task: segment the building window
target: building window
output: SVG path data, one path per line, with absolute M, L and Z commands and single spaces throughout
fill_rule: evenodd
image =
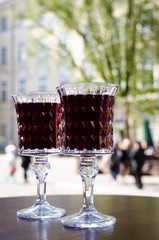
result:
M 59 78 L 60 84 L 64 84 L 70 82 L 71 75 L 69 69 L 66 67 L 61 67 L 59 73 Z
M 44 42 L 42 38 L 40 41 L 40 43 L 38 47 L 38 58 L 43 58 L 47 57 L 48 53 L 47 47 L 45 46 L 47 46 L 47 42 L 45 40 Z
M 2 17 L 0 21 L 0 30 L 2 31 L 6 31 L 7 29 L 7 18 L 6 17 Z
M 37 78 L 38 84 L 38 91 L 46 91 L 47 89 L 47 76 L 46 72 L 42 72 L 44 73 L 39 73 Z
M 7 129 L 5 124 L 3 124 L 1 128 L 1 135 L 4 137 L 6 137 L 6 134 L 7 130 L 6 132 Z
M 20 42 L 18 45 L 18 49 L 17 52 L 18 50 L 17 54 L 17 58 L 18 62 L 25 62 L 27 58 L 26 51 L 26 46 L 24 42 Z
M 1 100 L 2 102 L 6 102 L 7 100 L 7 86 L 6 82 L 2 82 L 1 87 Z
M 20 77 L 18 81 L 18 93 L 22 93 L 26 92 L 26 79 L 24 77 Z
M 1 65 L 5 65 L 7 62 L 7 48 L 6 47 L 2 47 L 1 50 Z

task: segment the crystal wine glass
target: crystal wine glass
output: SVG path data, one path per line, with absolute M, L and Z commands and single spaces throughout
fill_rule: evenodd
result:
M 37 197 L 36 201 L 34 205 L 28 208 L 17 211 L 17 216 L 22 218 L 33 219 L 44 219 L 61 217 L 65 214 L 65 210 L 52 206 L 47 202 L 46 197 L 46 178 L 50 169 L 50 165 L 48 161 L 48 154 L 56 154 L 60 152 L 60 150 L 57 145 L 57 135 L 58 129 L 56 125 L 58 118 L 58 111 L 60 104 L 60 100 L 58 94 L 55 92 L 30 92 L 22 94 L 12 95 L 14 102 L 17 117 L 18 133 L 18 139 L 19 155 L 29 155 L 34 156 L 34 162 L 32 168 L 36 176 L 37 182 Z
M 111 226 L 116 222 L 116 218 L 112 216 L 104 215 L 98 212 L 97 211 L 94 206 L 93 193 L 93 187 L 95 178 L 98 173 L 98 167 L 95 161 L 96 155 L 101 154 L 111 154 L 113 151 L 113 119 L 115 96 L 118 88 L 115 84 L 101 83 L 70 83 L 57 87 L 57 90 L 60 96 L 61 100 L 63 115 L 63 141 L 62 152 L 65 154 L 70 154 L 79 155 L 81 159 L 78 170 L 82 179 L 83 187 L 83 204 L 82 208 L 78 213 L 64 217 L 61 220 L 64 226 L 82 228 L 97 228 Z

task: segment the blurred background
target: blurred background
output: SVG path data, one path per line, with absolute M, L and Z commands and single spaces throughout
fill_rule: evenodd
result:
M 142 169 L 144 189 L 136 188 L 130 165 L 128 171 L 121 172 L 122 165 L 118 174 L 118 178 L 114 179 L 111 169 L 111 157 L 104 156 L 97 160 L 101 173 L 97 178 L 98 193 L 115 193 L 123 191 L 123 194 L 130 194 L 130 185 L 136 194 L 157 194 L 159 182 L 159 70 L 159 3 L 154 0 L 113 0 L 102 0 L 98 1 L 88 0 L 75 1 L 71 0 L 30 0 L 0 0 L 0 147 L 1 183 L 5 193 L 0 196 L 6 196 L 32 194 L 32 186 L 30 182 L 35 181 L 30 170 L 28 184 L 24 185 L 22 161 L 21 157 L 17 157 L 14 180 L 7 180 L 7 175 L 9 171 L 5 148 L 12 141 L 17 142 L 17 132 L 16 117 L 11 95 L 28 91 L 53 91 L 59 85 L 73 81 L 108 82 L 117 84 L 119 88 L 116 98 L 114 118 L 114 142 L 120 144 L 119 148 L 122 152 L 126 150 L 130 152 L 135 141 L 140 141 L 145 153 L 145 159 Z M 54 174 L 49 174 L 51 179 L 55 184 L 50 184 L 50 194 L 63 193 L 65 188 L 67 193 L 78 193 L 77 189 L 80 182 L 77 172 L 78 158 L 58 156 L 53 161 Z M 68 181 L 68 186 L 60 191 L 54 186 Z M 77 185 L 71 185 L 72 175 L 77 181 Z M 129 142 L 126 148 L 122 144 L 126 138 Z M 59 170 L 64 173 L 59 175 Z M 30 162 L 27 169 L 30 169 Z M 67 174 L 65 172 L 67 166 Z M 70 176 L 70 180 L 66 177 Z

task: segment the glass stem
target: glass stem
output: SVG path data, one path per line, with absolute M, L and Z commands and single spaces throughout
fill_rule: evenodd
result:
M 86 211 L 95 210 L 94 206 L 93 191 L 94 182 L 95 178 L 98 173 L 98 167 L 95 161 L 95 156 L 81 156 L 81 162 L 78 169 L 79 171 L 79 173 L 82 179 L 83 189 L 83 206 L 82 211 Z
M 37 197 L 36 204 L 40 204 L 46 202 L 46 178 L 50 169 L 50 165 L 48 161 L 48 157 L 46 156 L 35 156 L 35 161 L 32 166 L 34 172 L 36 176 L 37 182 Z

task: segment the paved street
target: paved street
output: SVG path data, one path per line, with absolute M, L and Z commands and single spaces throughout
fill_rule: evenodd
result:
M 51 170 L 48 176 L 47 181 L 47 195 L 64 194 L 82 194 L 82 188 L 81 179 L 77 172 L 77 160 L 73 157 L 68 157 L 50 156 L 49 161 L 51 165 Z M 152 196 L 159 197 L 159 176 L 143 176 L 143 180 L 144 188 L 141 190 L 136 188 L 133 176 L 127 176 L 123 178 L 120 175 L 115 183 L 110 174 L 98 174 L 95 181 L 94 194 L 112 194 L 129 195 Z M 22 159 L 18 158 L 17 163 L 17 169 L 14 179 L 8 179 L 7 176 L 9 171 L 9 167 L 5 157 L 2 153 L 0 156 L 0 187 L 1 185 L 0 197 L 25 196 L 36 196 L 36 180 L 34 174 L 30 169 L 29 174 L 29 182 L 24 184 L 23 174 L 23 170 L 21 166 L 21 160 Z

